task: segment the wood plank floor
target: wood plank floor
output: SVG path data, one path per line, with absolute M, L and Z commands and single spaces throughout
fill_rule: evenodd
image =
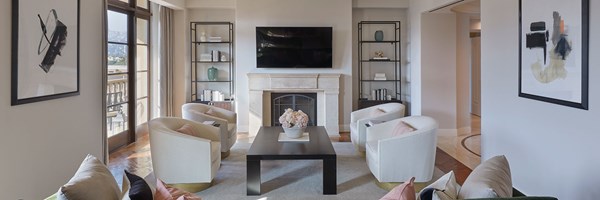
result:
M 152 169 L 149 139 L 147 135 L 142 137 L 136 142 L 118 150 L 110 154 L 108 167 L 115 177 L 121 177 L 124 169 L 140 176 L 144 177 L 151 173 Z M 453 170 L 459 184 L 462 184 L 466 178 L 471 172 L 472 170 L 437 147 L 435 166 L 445 173 Z M 338 138 L 332 138 L 332 141 L 346 142 L 350 142 L 350 134 L 346 132 L 342 132 Z M 121 181 L 117 179 L 119 183 Z

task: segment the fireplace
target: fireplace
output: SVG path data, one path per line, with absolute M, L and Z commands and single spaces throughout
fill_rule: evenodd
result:
M 341 74 L 294 74 L 262 73 L 247 73 L 248 79 L 249 94 L 248 98 L 249 108 L 249 135 L 254 136 L 262 126 L 273 126 L 273 122 L 278 120 L 280 114 L 273 115 L 272 96 L 283 93 L 288 94 L 297 94 L 304 95 L 308 93 L 315 93 L 313 97 L 316 109 L 314 112 L 315 117 L 310 117 L 310 120 L 318 126 L 324 126 L 329 135 L 339 135 L 339 113 L 340 81 Z M 304 112 L 309 112 L 304 108 L 300 108 Z M 282 109 L 288 108 L 286 104 Z
M 271 93 L 271 126 L 281 126 L 278 119 L 284 113 L 287 108 L 290 108 L 294 110 L 301 110 L 308 115 L 309 120 L 308 122 L 308 126 L 317 126 L 317 93 Z

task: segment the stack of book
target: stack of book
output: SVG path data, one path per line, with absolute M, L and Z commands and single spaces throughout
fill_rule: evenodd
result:
M 208 90 L 203 90 L 203 94 L 200 95 L 200 100 L 203 101 L 224 101 L 224 95 L 222 92 L 215 90 L 210 90 L 206 89 Z
M 376 89 L 372 90 L 371 95 L 371 100 L 387 100 L 387 89 L 383 88 L 385 89 Z
M 375 80 L 387 80 L 385 73 L 375 73 L 374 81 Z
M 222 38 L 220 37 L 208 37 L 208 42 L 221 42 L 222 40 Z

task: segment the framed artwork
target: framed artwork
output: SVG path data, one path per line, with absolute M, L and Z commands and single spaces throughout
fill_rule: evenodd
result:
M 79 19 L 80 13 L 79 0 L 12 0 L 12 58 L 11 81 L 11 105 L 17 105 L 71 96 L 79 95 Z
M 519 96 L 546 102 L 588 110 L 588 50 L 589 28 L 589 0 L 519 0 L 519 7 L 519 62 Z

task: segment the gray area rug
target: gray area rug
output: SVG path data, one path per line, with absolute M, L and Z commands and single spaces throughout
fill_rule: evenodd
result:
M 261 161 L 262 181 L 261 196 L 246 196 L 246 168 L 245 155 L 251 144 L 238 142 L 232 147 L 230 156 L 223 160 L 220 168 L 214 181 L 214 185 L 208 189 L 197 193 L 203 200 L 226 200 L 249 199 L 255 200 L 288 199 L 370 199 L 379 199 L 388 192 L 380 188 L 374 182 L 375 178 L 370 172 L 363 157 L 355 155 L 353 145 L 348 142 L 334 142 L 333 146 L 337 154 L 337 195 L 322 195 L 322 161 L 311 160 L 291 161 Z M 434 173 L 434 181 L 443 174 L 437 168 Z M 150 174 L 147 180 L 152 180 L 154 176 Z

